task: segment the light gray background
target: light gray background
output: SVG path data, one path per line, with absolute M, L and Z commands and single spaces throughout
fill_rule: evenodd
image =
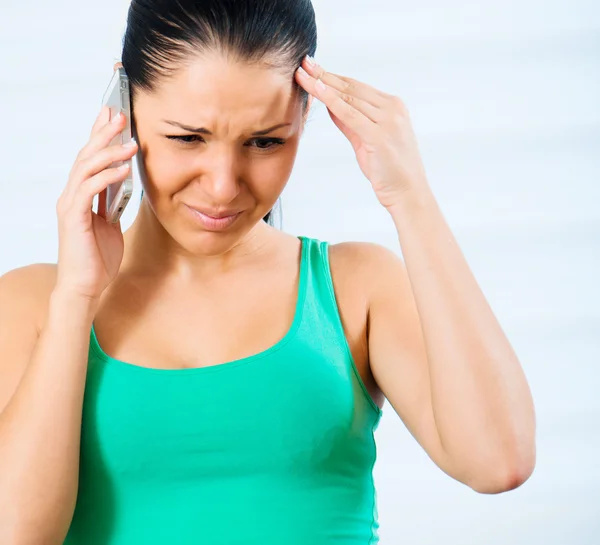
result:
M 317 58 L 328 69 L 360 79 L 402 97 L 409 106 L 434 192 L 479 281 L 523 363 L 535 397 L 538 421 L 538 461 L 534 475 L 521 489 L 498 496 L 481 496 L 441 473 L 412 438 L 388 404 L 377 435 L 378 447 L 377 481 L 383 544 L 472 544 L 551 545 L 600 543 L 600 372 L 599 367 L 600 330 L 600 212 L 600 6 L 596 0 L 504 0 L 484 1 L 314 0 L 321 38 Z M 33 262 L 55 261 L 57 246 L 55 204 L 76 155 L 87 139 L 120 47 L 128 1 L 122 0 L 17 3 L 1 0 L 0 43 L 2 52 L 1 97 L 0 273 Z M 400 252 L 394 227 L 360 172 L 349 144 L 329 119 L 323 105 L 317 104 L 302 144 L 295 171 L 284 195 L 284 230 L 331 241 L 361 240 L 378 242 Z M 131 205 L 123 224 L 128 225 L 137 206 Z

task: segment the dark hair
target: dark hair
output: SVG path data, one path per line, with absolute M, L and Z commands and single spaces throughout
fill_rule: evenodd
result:
M 152 93 L 162 79 L 172 76 L 193 57 L 203 52 L 219 51 L 239 61 L 265 65 L 289 73 L 305 109 L 308 101 L 308 94 L 292 79 L 295 71 L 306 55 L 314 56 L 317 45 L 317 32 L 314 9 L 310 0 L 132 0 L 128 13 L 127 26 L 123 40 L 122 63 L 129 80 L 133 108 L 137 89 Z M 273 210 L 263 220 L 273 226 Z

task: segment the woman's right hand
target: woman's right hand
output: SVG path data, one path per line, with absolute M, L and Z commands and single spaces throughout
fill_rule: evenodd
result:
M 113 162 L 129 160 L 137 151 L 137 143 L 130 147 L 109 144 L 125 127 L 125 117 L 121 114 L 111 121 L 109 107 L 103 107 L 93 127 L 88 143 L 79 153 L 70 173 L 68 182 L 56 205 L 58 220 L 59 240 L 58 272 L 55 290 L 96 301 L 118 273 L 124 253 L 124 243 L 120 223 L 112 224 L 104 220 L 102 206 L 99 210 L 100 215 L 93 212 L 93 199 L 110 185 L 125 180 L 129 168 L 108 168 Z

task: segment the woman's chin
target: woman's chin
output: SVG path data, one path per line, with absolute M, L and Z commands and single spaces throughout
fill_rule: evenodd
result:
M 263 225 L 258 222 L 249 225 L 247 222 L 239 222 L 229 228 L 221 230 L 213 230 L 200 228 L 192 231 L 188 229 L 181 230 L 175 238 L 183 248 L 193 255 L 210 257 L 225 254 L 246 239 L 250 237 L 262 227 L 267 229 L 268 225 L 262 221 Z

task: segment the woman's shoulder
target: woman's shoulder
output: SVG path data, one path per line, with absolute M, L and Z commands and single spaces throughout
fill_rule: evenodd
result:
M 360 297 L 368 308 L 373 299 L 378 296 L 379 288 L 394 281 L 405 274 L 404 264 L 398 253 L 380 243 L 356 241 L 349 241 L 338 243 L 327 243 L 331 273 L 334 284 L 341 290 L 352 294 L 352 298 Z
M 37 263 L 16 268 L 5 273 L 0 278 L 0 306 L 2 314 L 10 315 L 15 318 L 22 317 L 35 320 L 37 326 L 39 327 L 45 318 L 50 297 L 55 285 L 57 273 L 57 265 L 49 263 Z
M 15 391 L 27 367 L 45 319 L 56 276 L 56 267 L 48 264 L 37 264 L 14 269 L 0 276 L 0 411 L 1 413 Z
M 398 254 L 389 248 L 379 243 L 364 241 L 343 241 L 345 242 L 334 243 L 328 242 L 331 254 L 335 254 L 343 259 L 352 260 L 358 263 L 371 264 L 381 260 L 398 259 Z
M 24 290 L 31 293 L 31 295 L 53 289 L 56 280 L 57 270 L 57 265 L 50 263 L 37 263 L 16 268 L 8 271 L 0 276 L 0 285 L 5 289 L 9 287 L 13 289 Z
M 331 268 L 336 268 L 357 280 L 363 279 L 369 282 L 382 275 L 386 275 L 403 266 L 403 261 L 397 252 L 379 243 L 356 241 L 337 243 L 328 243 Z

